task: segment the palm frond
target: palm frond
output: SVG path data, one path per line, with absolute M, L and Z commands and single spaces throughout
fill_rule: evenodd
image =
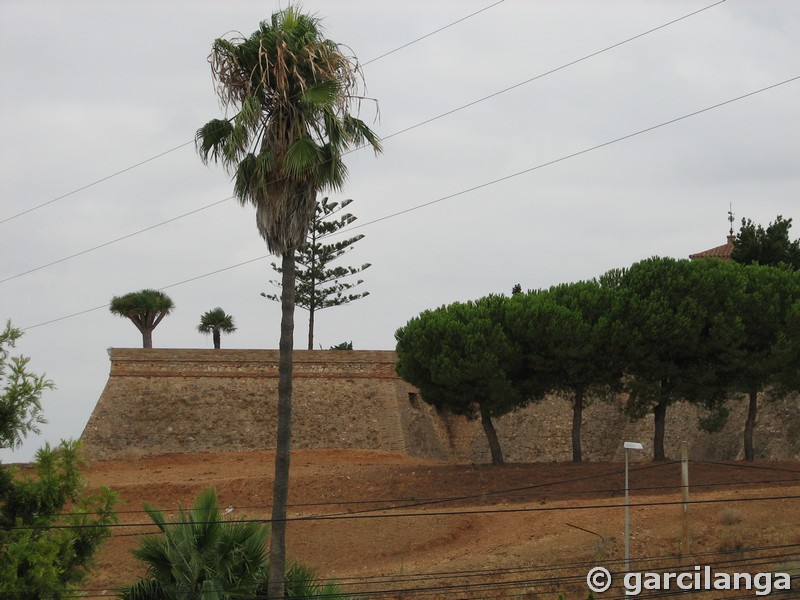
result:
M 376 154 L 382 152 L 382 145 L 379 137 L 360 119 L 349 115 L 345 115 L 342 120 L 345 129 L 348 133 L 349 139 L 354 143 L 358 145 L 364 145 L 369 144 L 373 149 Z
M 231 135 L 233 131 L 233 126 L 230 121 L 223 119 L 213 119 L 196 131 L 195 142 L 198 151 L 204 164 L 208 164 L 209 155 L 214 162 L 219 162 L 224 156 L 223 149 Z
M 168 591 L 161 582 L 148 579 L 141 579 L 134 584 L 126 588 L 119 590 L 121 600 L 172 600 L 172 597 Z
M 222 132 L 201 130 L 198 134 L 198 150 L 205 163 L 211 158 L 223 163 L 233 176 L 235 193 L 241 204 L 255 204 L 258 229 L 271 251 L 279 253 L 302 246 L 311 219 L 317 192 L 325 188 L 341 189 L 348 172 L 341 159 L 342 151 L 355 144 L 368 143 L 380 152 L 380 139 L 360 120 L 349 115 L 359 98 L 358 92 L 363 80 L 358 63 L 344 47 L 324 37 L 319 19 L 291 6 L 275 13 L 247 38 L 241 36 L 215 40 L 209 59 L 218 95 L 224 107 L 236 107 L 239 112 Z
M 317 144 L 308 136 L 300 136 L 288 149 L 284 157 L 283 167 L 288 177 L 297 178 L 315 176 L 321 161 L 321 150 Z
M 201 316 L 201 320 L 198 326 L 198 332 L 206 334 L 211 333 L 215 330 L 227 333 L 231 333 L 237 330 L 232 316 L 225 313 L 222 308 L 218 307 L 208 311 Z
M 188 598 L 212 598 L 223 600 L 239 597 L 252 597 L 263 580 L 267 558 L 266 542 L 270 531 L 265 525 L 251 522 L 244 523 L 223 521 L 214 489 L 205 492 L 197 498 L 191 510 L 180 509 L 177 523 L 167 523 L 160 511 L 147 507 L 148 513 L 162 530 L 162 536 L 141 538 L 140 547 L 132 553 L 148 566 L 147 576 L 123 591 L 123 598 L 130 600 L 176 600 Z

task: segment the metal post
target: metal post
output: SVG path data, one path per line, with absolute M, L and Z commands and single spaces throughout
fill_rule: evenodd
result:
M 624 451 L 625 453 L 625 531 L 624 535 L 625 539 L 625 547 L 624 551 L 625 557 L 625 569 L 627 574 L 630 570 L 629 541 L 629 475 L 628 452 L 627 446 Z
M 625 454 L 625 565 L 626 573 L 630 571 L 629 532 L 629 460 L 628 449 L 642 450 L 643 448 L 642 444 L 637 442 L 624 442 L 623 446 Z
M 689 555 L 689 529 L 688 514 L 689 492 L 688 469 L 688 443 L 683 440 L 682 445 L 681 470 L 682 490 L 683 501 L 682 510 L 682 541 L 681 548 L 683 557 Z

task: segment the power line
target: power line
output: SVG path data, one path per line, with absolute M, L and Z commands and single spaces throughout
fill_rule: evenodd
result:
M 517 567 L 405 573 L 398 575 L 350 576 L 321 578 L 326 582 L 331 582 L 346 589 L 346 595 L 350 597 L 367 597 L 389 593 L 411 593 L 420 594 L 455 589 L 465 584 L 446 584 L 447 580 L 463 580 L 531 574 L 537 577 L 510 581 L 491 582 L 507 587 L 522 583 L 529 585 L 535 584 L 539 586 L 584 581 L 585 575 L 559 575 L 560 572 L 587 569 L 601 563 L 608 568 L 615 579 L 622 574 L 623 559 L 591 560 L 550 564 L 540 564 Z M 699 562 L 718 571 L 744 566 L 750 568 L 774 564 L 778 560 L 795 558 L 797 553 L 789 551 L 798 548 L 798 543 L 745 548 L 741 550 L 723 551 L 709 551 L 683 555 L 682 559 Z M 636 561 L 650 572 L 666 572 L 687 567 L 673 564 L 664 564 L 669 557 L 652 555 L 637 557 Z M 441 585 L 431 585 L 393 589 L 388 588 L 354 591 L 352 587 L 361 588 L 379 585 L 396 585 L 404 583 L 429 583 L 438 581 L 446 582 Z M 105 592 L 104 588 L 81 588 L 73 591 L 82 593 Z M 764 553 L 774 551 L 786 551 L 747 557 L 743 554 Z M 658 597 L 668 597 L 678 593 L 658 594 Z M 713 557 L 718 560 L 703 560 Z
M 510 86 L 466 104 L 401 130 L 383 138 L 385 140 L 422 126 L 434 121 L 510 91 L 532 82 L 580 63 L 664 28 L 684 20 L 724 3 L 727 0 L 722 0 L 692 12 L 636 35 L 579 58 Z
M 532 167 L 450 194 L 422 204 L 387 215 L 383 217 L 344 229 L 342 233 L 347 232 L 405 214 L 499 183 L 591 152 L 605 147 L 655 130 L 707 112 L 752 96 L 798 80 L 800 75 L 785 80 L 710 106 L 637 131 L 584 149 Z
M 6 218 L 0 220 L 0 224 L 2 224 L 50 205 L 58 201 L 90 188 L 110 179 L 153 161 L 188 145 L 194 143 L 194 139 L 169 149 L 151 157 L 129 166 L 78 188 L 47 201 Z
M 382 508 L 378 510 L 414 507 L 470 500 L 483 499 L 487 497 L 512 494 L 517 492 L 565 485 L 623 474 L 625 470 L 619 469 L 607 472 L 568 479 L 564 479 L 505 489 L 485 491 L 467 495 L 420 499 L 409 499 L 403 498 L 372 500 L 304 503 L 290 503 L 289 508 L 351 505 L 358 504 L 393 503 L 401 502 L 414 503 L 404 505 Z M 679 464 L 681 461 L 669 461 L 630 468 L 630 472 L 634 473 Z M 101 513 L 93 512 L 61 512 L 42 516 L 90 515 Z M 269 509 L 272 505 L 249 505 L 245 506 L 236 506 L 237 510 L 258 509 Z M 117 514 L 146 514 L 146 510 L 132 510 L 130 511 L 117 511 Z M 589 493 L 604 493 L 609 491 L 617 493 L 624 491 L 622 488 L 611 490 L 597 490 Z M 658 486 L 651 489 L 657 490 L 671 489 L 677 486 Z M 652 488 L 633 488 L 637 492 Z M 575 493 L 568 491 L 564 493 Z
M 370 64 L 392 54 L 408 47 L 416 43 L 443 31 L 470 18 L 490 9 L 504 2 L 506 0 L 500 0 L 496 2 L 470 14 L 411 41 L 405 44 L 378 56 L 370 60 L 363 63 L 363 66 Z
M 681 21 L 723 3 L 728 0 L 721 0 L 713 4 L 616 43 L 550 70 L 527 79 L 422 121 L 382 137 L 383 141 L 403 134 L 446 117 L 520 87 L 579 63 Z M 224 201 L 215 202 L 190 212 L 153 225 L 138 231 L 60 259 L 0 280 L 0 284 L 5 282 L 104 247 L 158 227 L 216 205 Z M 368 146 L 364 145 L 345 151 L 342 155 L 346 155 Z M 484 9 L 485 10 L 500 3 L 499 2 Z
M 0 220 L 0 225 L 47 206 L 104 182 L 119 175 L 123 174 L 160 158 L 175 151 L 195 143 L 194 137 L 192 140 L 185 142 L 151 157 L 106 176 L 26 210 Z M 504 2 L 504 0 L 500 0 L 494 3 L 431 32 L 403 45 L 367 61 L 363 65 L 371 64 L 379 60 L 464 21 Z
M 434 205 L 450 199 L 464 195 L 553 165 L 638 136 L 710 111 L 773 89 L 800 79 L 800 75 L 782 81 L 681 116 L 660 123 L 613 139 L 557 158 L 459 191 L 370 221 L 342 229 L 334 235 L 346 233 Z M 266 255 L 165 286 L 158 289 L 165 289 L 200 279 L 253 262 L 266 258 L 270 255 Z M 23 328 L 24 331 L 104 308 L 107 304 L 47 321 Z
M 319 502 L 301 502 L 289 504 L 288 509 L 313 508 L 389 504 L 394 505 L 355 511 L 351 510 L 344 512 L 331 514 L 358 514 L 391 510 L 402 508 L 454 503 L 470 499 L 477 499 L 505 494 L 512 495 L 520 491 L 531 490 L 539 487 L 565 485 L 583 479 L 552 482 L 507 490 L 498 490 L 466 496 L 419 499 L 408 498 L 361 500 L 350 500 Z M 791 479 L 772 479 L 741 482 L 737 481 L 693 484 L 691 488 L 695 493 L 712 488 L 729 487 L 799 484 L 800 478 Z M 559 496 L 617 495 L 624 493 L 624 488 L 601 488 L 588 490 L 549 490 L 542 492 L 548 499 Z M 678 490 L 682 488 L 680 482 L 672 485 L 637 487 L 630 487 L 630 493 L 645 494 L 670 490 Z M 251 510 L 265 511 L 271 508 L 271 504 L 238 505 L 234 508 L 239 512 Z M 88 516 L 102 514 L 95 511 L 85 511 L 81 512 L 64 512 L 38 515 L 48 517 L 84 515 Z M 134 515 L 147 513 L 144 509 L 116 510 L 116 515 Z M 607 474 L 586 477 L 585 479 L 598 478 L 606 476 L 622 475 L 625 471 L 615 471 Z M 528 498 L 512 496 L 511 501 L 522 502 Z M 173 512 L 175 509 L 163 509 L 163 512 Z M 681 461 L 675 461 L 663 464 L 677 464 Z M 632 474 L 639 469 L 631 469 Z M 400 506 L 395 503 L 407 503 Z
M 408 519 L 484 515 L 515 514 L 561 511 L 584 511 L 618 509 L 623 508 L 625 504 L 610 503 L 606 504 L 588 504 L 569 506 L 546 506 L 503 508 L 476 508 L 454 509 L 443 511 L 408 512 L 391 513 L 389 508 L 380 514 L 366 513 L 301 515 L 284 518 L 288 522 L 308 522 L 375 519 Z M 768 502 L 800 499 L 800 494 L 789 495 L 738 497 L 710 499 L 694 499 L 687 502 L 681 500 L 653 502 L 632 502 L 627 505 L 632 508 L 658 507 L 692 505 L 711 505 L 735 503 Z M 132 523 L 111 523 L 103 525 L 91 524 L 57 524 L 23 525 L 14 528 L 20 530 L 60 530 L 109 528 L 154 527 L 154 523 L 136 522 Z M 270 524 L 274 519 L 264 518 L 243 518 L 235 522 Z M 176 521 L 171 524 L 186 525 L 194 523 L 213 523 L 225 521 Z
M 173 222 L 183 218 L 200 212 L 228 201 L 234 198 L 234 195 L 229 197 L 212 203 L 158 223 L 92 247 L 65 257 L 11 276 L 5 278 L 0 280 L 0 284 L 66 261 L 124 240 Z
M 160 290 L 168 289 L 174 287 L 240 267 L 251 263 L 266 259 L 270 255 L 265 255 L 240 262 L 236 264 L 225 267 L 194 277 L 193 277 L 158 288 Z M 99 310 L 107 308 L 110 303 L 105 304 L 73 313 L 34 325 L 22 329 L 27 330 L 32 329 L 64 320 Z

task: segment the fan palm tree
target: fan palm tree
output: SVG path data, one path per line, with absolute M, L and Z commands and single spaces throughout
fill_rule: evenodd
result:
M 242 204 L 255 206 L 257 228 L 271 252 L 281 257 L 282 278 L 278 414 L 272 520 L 270 598 L 283 598 L 283 575 L 285 563 L 285 524 L 291 436 L 292 362 L 294 318 L 295 250 L 303 245 L 315 210 L 317 193 L 324 189 L 341 190 L 348 174 L 341 155 L 351 146 L 367 144 L 379 153 L 380 141 L 365 123 L 351 114 L 351 108 L 362 99 L 358 95 L 362 78 L 358 63 L 341 46 L 324 37 L 318 18 L 303 14 L 292 6 L 276 12 L 247 38 L 216 39 L 209 60 L 221 104 L 238 112 L 230 119 L 213 119 L 197 131 L 197 149 L 205 164 L 211 160 L 222 164 L 233 176 L 235 194 Z
M 160 536 L 143 536 L 132 554 L 146 565 L 146 574 L 133 584 L 120 590 L 122 600 L 183 600 L 194 598 L 229 600 L 240 598 L 264 598 L 268 588 L 268 564 L 267 541 L 270 526 L 254 521 L 226 521 L 221 513 L 215 490 L 209 489 L 197 498 L 191 511 L 180 510 L 176 521 L 168 524 L 163 513 L 146 504 L 144 508 L 161 532 Z M 348 600 L 335 583 L 320 580 L 312 570 L 302 564 L 294 562 L 288 566 L 285 576 L 286 598 L 325 598 L 329 600 Z
M 241 596 L 256 596 L 256 591 L 265 579 L 268 561 L 266 550 L 269 527 L 263 524 L 252 522 L 228 522 L 223 520 L 215 492 L 212 488 L 200 495 L 189 512 L 181 509 L 176 523 L 167 523 L 163 513 L 145 504 L 145 509 L 163 535 L 142 537 L 138 549 L 133 551 L 134 556 L 148 566 L 145 577 L 121 591 L 124 600 L 163 600 L 194 597 L 226 599 Z
M 160 291 L 148 289 L 119 296 L 114 296 L 111 301 L 109 307 L 111 313 L 130 319 L 143 336 L 143 348 L 152 348 L 152 333 L 156 326 L 162 321 L 164 317 L 170 314 L 174 308 L 174 303 L 168 295 Z
M 207 334 L 211 333 L 213 338 L 214 348 L 221 349 L 221 333 L 229 334 L 233 332 L 237 329 L 234 324 L 232 316 L 226 314 L 222 308 L 218 307 L 208 311 L 202 315 L 198 330 L 200 333 Z

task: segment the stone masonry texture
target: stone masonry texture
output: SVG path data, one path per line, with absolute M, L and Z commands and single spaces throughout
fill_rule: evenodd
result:
M 171 453 L 215 452 L 274 448 L 277 407 L 278 350 L 111 349 L 109 379 L 82 435 L 85 457 L 94 460 L 128 458 Z M 480 424 L 455 415 L 439 413 L 422 401 L 416 389 L 399 378 L 395 371 L 396 356 L 393 351 L 294 350 L 293 449 L 339 448 L 381 450 L 425 458 L 459 462 L 490 462 L 490 456 Z M 567 400 L 555 396 L 497 419 L 496 426 L 506 459 L 511 462 L 570 461 L 571 406 Z M 734 460 L 742 457 L 742 432 L 748 402 L 743 397 L 732 402 L 729 422 L 720 433 L 708 434 L 697 429 L 697 409 L 684 405 L 671 406 L 667 414 L 667 455 L 679 459 L 681 440 L 688 441 L 693 460 Z M 639 441 L 645 444 L 645 459 L 652 451 L 652 416 L 632 424 L 620 411 L 621 403 L 596 402 L 585 409 L 582 432 L 584 460 L 597 461 L 621 460 L 623 440 Z M 797 396 L 761 401 L 755 439 L 757 459 L 795 459 L 800 457 L 800 419 L 797 415 Z

